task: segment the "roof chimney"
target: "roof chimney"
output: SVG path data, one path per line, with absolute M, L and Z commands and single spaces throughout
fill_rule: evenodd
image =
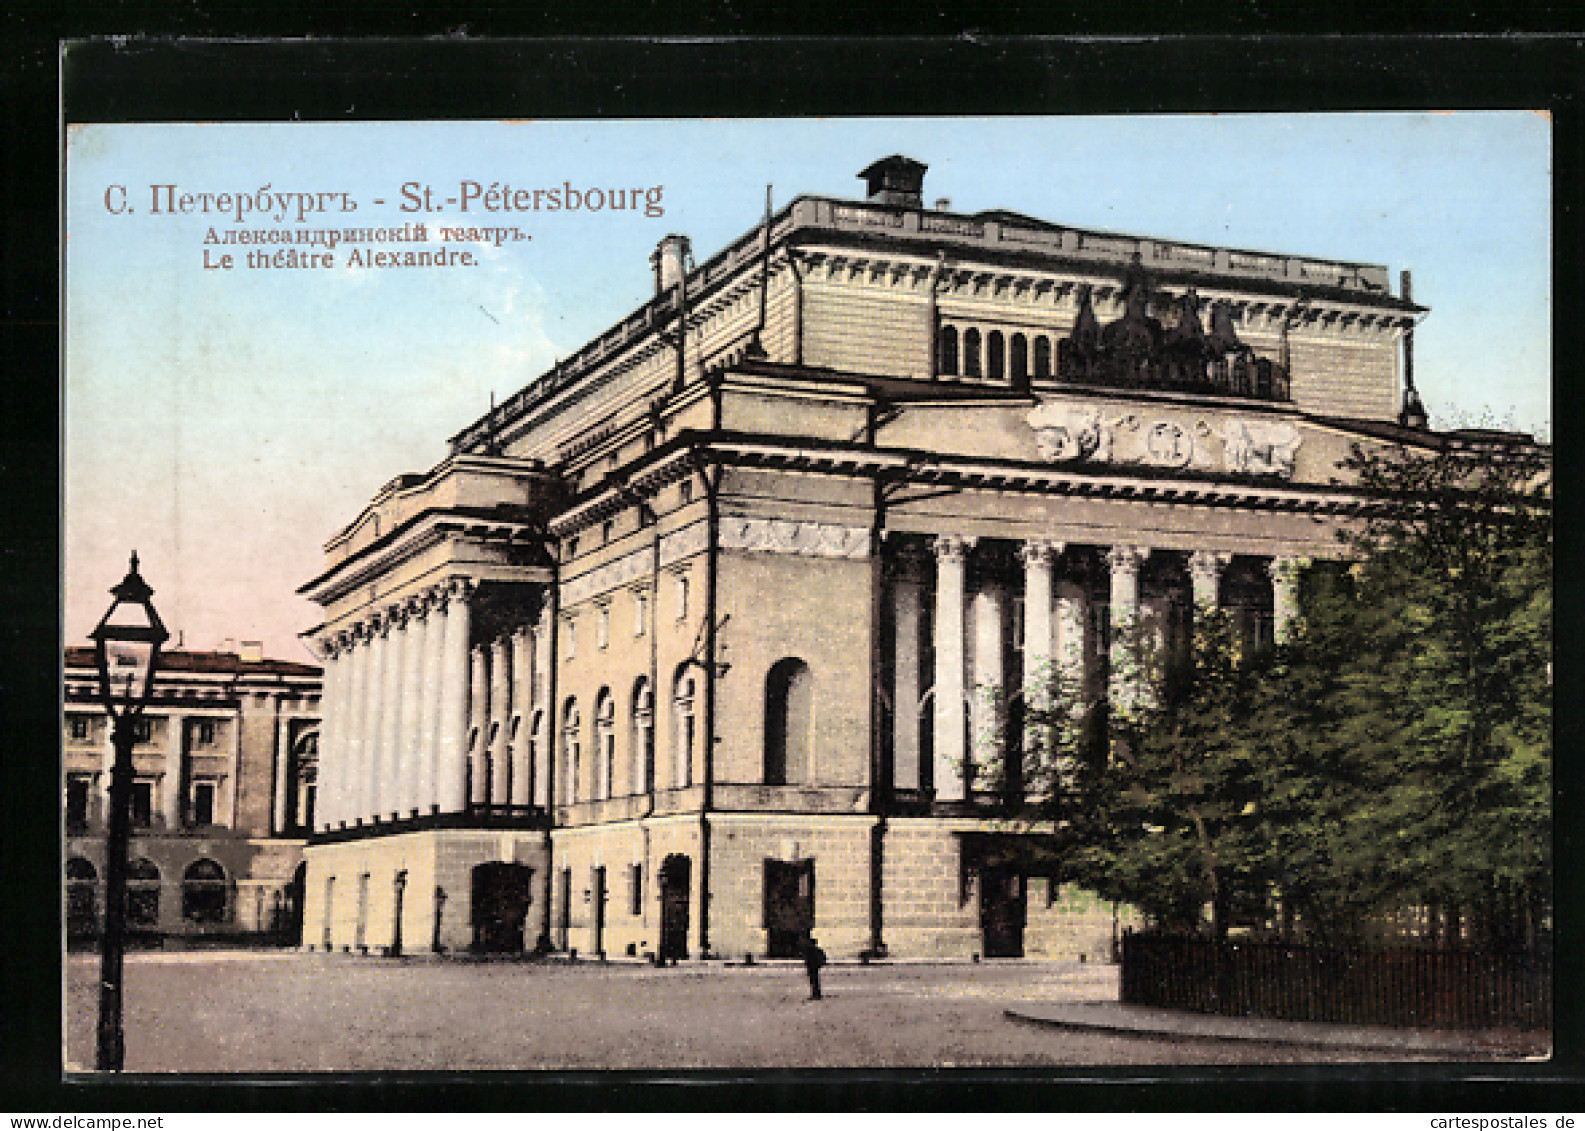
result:
M 876 203 L 912 208 L 922 208 L 922 188 L 924 175 L 928 165 L 902 155 L 893 155 L 876 161 L 857 175 L 867 180 L 867 199 Z

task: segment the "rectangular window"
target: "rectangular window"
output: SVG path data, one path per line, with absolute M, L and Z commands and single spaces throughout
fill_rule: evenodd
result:
M 214 806 L 216 787 L 213 782 L 199 782 L 194 784 L 193 801 L 193 824 L 200 826 L 207 826 L 214 823 Z
M 576 654 L 576 624 L 572 617 L 566 617 L 563 623 L 563 629 L 564 645 L 562 650 L 567 660 L 572 660 Z
M 679 485 L 679 492 L 680 504 L 685 505 L 691 504 L 692 499 L 692 481 L 684 479 Z
M 643 899 L 643 870 L 641 864 L 632 864 L 629 868 L 629 896 L 630 914 L 636 917 L 642 915 Z
M 648 594 L 642 591 L 634 591 L 633 595 L 634 601 L 634 637 L 642 637 L 647 630 L 648 612 Z
M 139 717 L 133 721 L 135 742 L 142 744 L 153 742 L 153 725 L 152 720 L 144 717 Z
M 91 720 L 85 716 L 73 716 L 68 719 L 69 732 L 71 739 L 78 741 L 84 741 L 89 739 L 91 735 Z
M 602 525 L 602 544 L 609 544 L 613 538 L 614 532 L 614 521 L 608 520 Z
M 68 829 L 81 829 L 87 827 L 89 815 L 91 779 L 81 775 L 70 775 L 67 781 L 66 812 L 66 822 Z
M 602 605 L 598 607 L 596 619 L 596 646 L 602 650 L 608 647 L 610 638 L 610 605 Z
M 153 783 L 146 781 L 133 782 L 131 816 L 134 827 L 145 828 L 152 826 L 153 808 Z
M 214 744 L 216 733 L 214 720 L 199 720 L 194 724 L 193 741 L 195 745 L 209 746 Z
M 689 614 L 689 578 L 685 575 L 677 577 L 677 621 L 685 620 Z

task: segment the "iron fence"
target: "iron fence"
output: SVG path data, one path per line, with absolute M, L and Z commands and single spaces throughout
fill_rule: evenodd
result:
M 1288 1020 L 1431 1028 L 1550 1028 L 1552 1013 L 1552 960 L 1549 952 L 1489 952 L 1467 948 L 1339 947 L 1241 940 L 1222 942 L 1198 937 L 1129 932 L 1122 939 L 1121 995 L 1123 1002 L 1231 1016 L 1249 1016 Z

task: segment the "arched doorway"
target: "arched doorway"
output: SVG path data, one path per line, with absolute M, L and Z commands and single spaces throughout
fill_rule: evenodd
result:
M 196 861 L 185 870 L 182 882 L 182 915 L 184 919 L 195 923 L 212 924 L 226 921 L 228 908 L 228 886 L 225 872 L 217 862 L 206 858 Z
M 531 898 L 532 868 L 521 864 L 493 861 L 476 866 L 472 871 L 472 907 L 473 951 L 484 953 L 520 953 L 523 948 L 525 923 Z
M 673 854 L 665 857 L 658 875 L 661 906 L 659 960 L 664 961 L 688 957 L 689 911 L 691 872 L 691 863 L 689 857 L 679 854 Z
M 132 929 L 153 930 L 158 927 L 161 884 L 161 876 L 157 866 L 147 859 L 139 857 L 128 866 L 126 885 L 126 925 Z
M 986 958 L 1023 957 L 1026 906 L 1023 875 L 1010 863 L 988 862 L 980 873 L 980 913 L 983 951 Z

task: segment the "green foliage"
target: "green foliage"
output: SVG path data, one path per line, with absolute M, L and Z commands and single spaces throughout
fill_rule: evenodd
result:
M 1071 877 L 1171 928 L 1198 928 L 1208 906 L 1216 934 L 1240 916 L 1267 919 L 1274 892 L 1323 940 L 1356 938 L 1372 917 L 1416 906 L 1456 907 L 1476 919 L 1489 941 L 1512 941 L 1542 916 L 1551 896 L 1551 542 L 1549 464 L 1541 452 L 1493 445 L 1488 449 L 1370 454 L 1357 450 L 1344 466 L 1374 505 L 1347 537 L 1354 564 L 1317 561 L 1300 574 L 1299 618 L 1279 648 L 1249 648 L 1226 613 L 1199 609 L 1189 646 L 1162 656 L 1147 625 L 1121 648 L 1146 694 L 1114 705 L 1088 703 L 1078 688 L 1053 680 L 1044 702 L 1026 712 L 1026 778 L 1042 782 L 1069 844 L 1064 863 Z

